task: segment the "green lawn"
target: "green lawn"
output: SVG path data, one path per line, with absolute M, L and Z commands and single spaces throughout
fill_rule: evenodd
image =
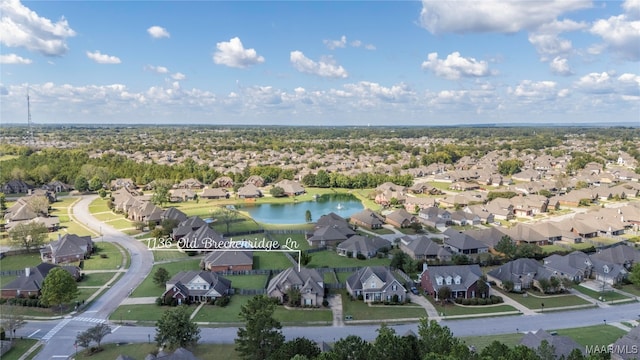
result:
M 355 273 L 352 272 L 336 272 L 336 275 L 339 283 L 346 283 L 347 279 Z
M 351 297 L 343 291 L 342 295 L 343 315 L 345 316 L 349 315 L 353 317 L 353 320 L 390 320 L 408 318 L 421 318 L 427 316 L 426 311 L 421 307 L 412 304 L 389 306 L 370 306 L 362 301 L 356 300 L 351 300 Z
M 498 341 L 512 348 L 519 344 L 524 334 L 519 333 L 515 334 L 487 335 L 483 336 L 461 337 L 460 339 L 466 344 L 470 346 L 472 345 L 476 347 L 477 352 L 480 352 L 494 341 Z
M 247 218 L 242 221 L 235 222 L 229 225 L 229 232 L 233 233 L 234 232 L 240 232 L 260 230 L 262 228 L 258 224 L 251 219 Z M 216 231 L 221 234 L 227 233 L 227 229 L 226 224 L 222 223 L 214 223 L 213 228 Z M 257 234 L 261 237 L 263 235 Z
M 640 287 L 638 287 L 632 284 L 627 284 L 629 285 L 624 285 L 621 290 L 632 294 L 637 296 L 640 297 Z
M 329 325 L 332 323 L 333 316 L 331 310 L 323 309 L 315 309 L 311 310 L 299 309 L 291 310 L 287 309 L 282 306 L 277 306 L 273 317 L 284 325 L 288 325 L 303 324 L 309 322 L 323 322 Z
M 545 246 L 541 246 L 543 253 L 548 254 L 556 252 L 564 252 L 569 251 L 569 250 L 558 245 L 543 245 Z
M 604 298 L 606 301 L 610 301 L 619 300 L 630 299 L 623 295 L 613 291 L 607 291 L 603 292 L 597 291 L 592 290 L 583 286 L 578 285 L 573 287 L 576 290 L 591 297 L 591 298 L 596 299 Z
M 106 222 L 113 223 L 113 221 L 111 220 L 122 219 L 125 217 L 121 214 L 116 214 L 109 211 L 107 212 L 102 212 L 97 214 L 93 214 L 94 217 L 101 221 Z
M 296 250 L 306 250 L 310 248 L 308 243 L 305 238 L 305 234 L 271 234 L 271 237 L 276 241 L 278 241 L 281 246 L 288 245 L 291 249 Z
M 226 275 L 225 278 L 231 280 L 233 288 L 242 289 L 260 289 L 264 288 L 267 280 L 267 275 Z
M 154 265 L 150 273 L 134 291 L 131 295 L 131 297 L 139 297 L 160 296 L 164 291 L 164 286 L 157 286 L 153 281 L 153 275 L 158 268 L 163 267 L 169 272 L 170 278 L 181 271 L 198 270 L 199 268 L 200 259 L 190 259 L 188 260 Z
M 334 272 L 325 272 L 323 275 L 323 279 L 326 284 L 337 283 L 337 280 Z
M 129 228 L 133 228 L 134 226 L 133 222 L 127 219 L 123 218 L 118 218 L 120 219 L 106 222 L 110 225 L 119 230 L 127 229 Z
M 293 266 L 293 263 L 285 256 L 283 252 L 273 252 L 257 251 L 253 253 L 253 261 L 254 259 L 253 268 L 256 269 L 286 269 Z
M 7 256 L 0 260 L 0 270 L 23 270 L 27 267 L 32 267 L 36 266 L 42 262 L 39 253 L 33 253 L 29 254 L 12 255 Z
M 96 199 L 90 203 L 89 207 L 89 211 L 93 214 L 101 212 L 112 211 L 108 208 L 107 203 L 107 199 L 98 198 Z
M 386 228 L 382 228 L 378 229 L 365 229 L 368 231 L 366 232 L 359 230 L 355 231 L 359 234 L 365 236 L 370 235 L 369 232 L 372 232 L 378 235 L 385 235 L 394 234 L 394 232 L 393 231 Z
M 156 345 L 153 341 L 155 333 L 151 333 L 151 344 L 144 343 L 138 344 L 117 345 L 112 343 L 102 345 L 104 350 L 96 354 L 88 355 L 81 351 L 75 359 L 102 360 L 112 360 L 116 358 L 120 355 L 126 355 L 138 360 L 144 359 L 149 354 L 158 350 Z M 235 344 L 199 344 L 193 349 L 189 349 L 197 358 L 204 359 L 211 357 L 214 353 L 216 359 L 240 360 L 240 356 L 235 350 Z
M 510 293 L 505 295 L 508 296 L 530 309 L 541 309 L 544 303 L 544 309 L 569 306 L 582 305 L 590 304 L 589 302 L 577 296 L 573 295 L 550 296 L 542 297 L 537 297 L 530 294 L 525 295 L 521 294 Z M 501 295 L 505 296 L 504 291 Z
M 306 266 L 311 268 L 324 267 L 329 267 L 333 268 L 344 267 L 354 267 L 379 266 L 377 265 L 386 266 L 390 264 L 391 260 L 387 258 L 380 259 L 376 258 L 361 260 L 354 258 L 347 258 L 347 257 L 338 255 L 335 251 L 327 250 L 326 251 L 322 251 L 311 254 L 311 262 Z
M 107 272 L 103 273 L 95 273 L 85 274 L 82 281 L 78 283 L 78 286 L 101 286 L 105 284 L 112 279 L 114 275 L 119 274 L 114 272 Z
M 593 245 L 589 243 L 573 243 L 575 244 L 571 244 L 572 249 L 577 250 L 584 250 L 593 247 Z
M 97 252 L 92 255 L 90 259 L 84 260 L 84 270 L 114 270 L 122 267 L 123 260 L 123 256 L 118 246 L 114 244 L 106 242 L 99 242 L 95 244 L 98 249 Z M 104 254 L 106 258 L 100 257 Z
M 175 251 L 174 249 L 168 250 L 158 250 L 152 251 L 154 257 L 154 261 L 157 262 L 161 261 L 170 260 L 183 259 L 189 257 L 188 253 L 178 251 L 176 247 Z
M 207 305 L 201 308 L 201 310 L 194 316 L 194 321 L 199 322 L 240 322 L 239 314 L 242 305 L 246 304 L 253 296 L 243 295 L 233 295 L 230 299 L 230 303 L 224 308 L 213 305 Z
M 434 305 L 438 313 L 447 316 L 469 315 L 486 314 L 490 316 L 495 313 L 513 311 L 518 311 L 513 306 L 507 305 L 479 306 L 472 306 L 468 307 L 464 306 L 459 306 L 455 304 L 449 304 L 443 307 L 440 303 L 435 302 L 432 297 L 427 296 L 426 298 Z
M 173 308 L 166 306 L 158 306 L 154 304 L 146 304 L 142 305 L 120 305 L 110 316 L 110 320 L 119 324 L 122 321 L 155 321 L 159 320 L 164 312 Z M 193 313 L 197 306 L 193 305 L 187 307 L 189 314 Z
M 613 326 L 605 325 L 596 325 L 592 326 L 579 328 L 563 329 L 557 330 L 558 335 L 568 336 L 575 340 L 578 343 L 584 346 L 604 345 L 608 345 L 614 342 L 620 337 L 625 335 L 626 331 Z
M 373 193 L 373 189 L 359 189 L 357 190 L 352 190 L 351 193 L 352 194 L 361 201 L 364 207 L 372 210 L 373 211 L 377 211 L 381 209 L 381 206 L 374 201 L 374 200 L 369 197 Z
M 3 360 L 15 360 L 20 359 L 21 356 L 34 345 L 39 341 L 32 339 L 16 339 L 13 343 L 13 347 L 6 353 L 2 357 Z

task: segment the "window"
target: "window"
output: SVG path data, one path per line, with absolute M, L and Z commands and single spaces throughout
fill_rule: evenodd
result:
M 451 276 L 447 276 L 446 279 L 446 283 L 447 285 L 451 285 L 452 281 L 452 280 Z
M 443 283 L 443 278 L 441 276 L 437 276 L 436 279 L 437 286 L 438 285 L 442 285 Z
M 456 284 L 460 284 L 461 282 L 461 278 L 459 275 L 454 278 L 454 283 Z
M 397 290 L 397 285 L 394 284 L 392 287 L 392 290 L 395 291 Z
M 376 285 L 375 281 L 372 281 L 370 285 L 370 288 L 375 288 L 376 286 Z

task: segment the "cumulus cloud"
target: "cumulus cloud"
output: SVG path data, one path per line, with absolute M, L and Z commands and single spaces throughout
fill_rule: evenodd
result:
M 406 84 L 402 83 L 388 87 L 383 86 L 378 83 L 365 81 L 362 81 L 357 83 L 344 85 L 344 88 L 353 96 L 361 98 L 375 98 L 387 102 L 408 102 L 416 93 Z
M 541 25 L 534 31 L 530 33 L 528 39 L 531 44 L 534 45 L 537 51 L 541 56 L 541 61 L 547 61 L 557 55 L 568 55 L 572 50 L 572 42 L 559 36 L 561 33 L 580 30 L 584 29 L 588 27 L 587 23 L 581 22 L 580 23 L 566 19 L 562 21 L 555 20 L 549 23 Z
M 13 54 L 0 55 L 0 64 L 31 64 L 33 60 L 26 58 L 22 57 L 12 53 Z
M 103 54 L 99 51 L 89 52 L 88 50 L 86 53 L 87 57 L 97 63 L 102 64 L 119 64 L 122 62 L 121 61 L 118 57 L 105 54 Z
M 2 15 L 0 18 L 0 43 L 8 47 L 22 47 L 46 56 L 61 56 L 68 51 L 67 39 L 76 35 L 75 31 L 71 29 L 66 19 L 62 18 L 56 22 L 52 22 L 51 20 L 40 16 L 35 12 L 26 7 L 18 0 L 5 0 L 0 2 L 0 12 Z
M 575 87 L 583 92 L 599 94 L 610 93 L 614 91 L 613 81 L 609 74 L 605 72 L 599 73 L 594 72 L 583 76 L 575 82 Z
M 367 50 L 374 50 L 377 48 L 371 44 L 365 44 L 360 40 L 353 40 L 348 42 L 346 36 L 343 34 L 339 40 L 323 40 L 323 42 L 328 49 L 333 50 L 337 48 L 344 48 L 348 45 L 355 48 L 359 48 L 361 47 Z
M 265 61 L 264 57 L 257 55 L 256 49 L 245 49 L 241 41 L 238 37 L 234 37 L 227 42 L 219 42 L 216 46 L 218 50 L 214 55 L 213 59 L 216 64 L 219 64 L 237 68 L 246 68 L 253 65 L 262 63 Z
M 183 74 L 179 72 L 176 73 L 171 75 L 171 78 L 174 80 L 182 80 L 186 79 L 186 75 Z
M 553 100 L 559 97 L 565 97 L 569 94 L 567 89 L 558 89 L 558 84 L 553 81 L 540 81 L 522 80 L 515 88 L 509 87 L 507 92 L 517 98 L 522 102 L 532 102 Z
M 640 43 L 640 20 L 634 20 L 632 16 L 628 14 L 621 14 L 621 15 L 609 17 L 608 19 L 602 19 L 595 21 L 589 32 L 602 38 L 606 47 L 625 60 L 636 61 L 640 61 L 640 46 L 637 45 Z M 629 6 L 630 11 L 634 9 L 632 6 Z
M 467 1 L 445 0 L 439 1 L 423 0 L 420 21 L 422 26 L 432 33 L 445 33 L 449 32 L 458 33 L 481 32 L 513 33 L 523 30 L 532 30 L 543 24 L 548 23 L 565 13 L 576 10 L 587 8 L 591 6 L 591 0 L 578 0 L 574 1 L 558 0 L 523 1 L 488 0 L 476 1 Z
M 549 64 L 552 72 L 557 75 L 566 76 L 572 75 L 573 73 L 570 67 L 566 58 L 559 57 L 555 57 Z
M 165 74 L 169 72 L 168 68 L 162 66 L 158 66 L 148 65 L 146 67 L 145 65 L 145 70 L 160 74 Z
M 348 77 L 347 71 L 341 66 L 335 63 L 335 61 L 331 58 L 325 58 L 317 62 L 308 58 L 300 51 L 292 51 L 290 54 L 290 61 L 294 68 L 300 72 L 311 74 L 323 77 L 334 78 L 344 78 Z
M 488 76 L 492 74 L 486 61 L 478 61 L 474 58 L 467 58 L 461 57 L 459 52 L 454 52 L 448 55 L 446 59 L 438 59 L 438 53 L 435 52 L 428 54 L 428 59 L 422 63 L 422 68 L 426 70 L 432 70 L 437 76 L 452 80 L 458 79 L 462 77 L 481 77 Z
M 170 33 L 164 28 L 159 26 L 152 26 L 147 29 L 148 34 L 152 37 L 157 39 L 164 38 L 168 38 L 170 37 Z

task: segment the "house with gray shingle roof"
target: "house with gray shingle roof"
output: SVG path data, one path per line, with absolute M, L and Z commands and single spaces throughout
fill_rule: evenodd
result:
M 73 234 L 66 234 L 58 239 L 47 244 L 40 252 L 42 261 L 56 264 L 68 262 L 76 262 L 88 258 L 93 251 L 94 244 L 90 236 L 80 236 Z
M 450 228 L 443 233 L 444 237 L 444 246 L 454 253 L 470 255 L 488 252 L 489 247 L 485 244 L 466 234 Z
M 385 220 L 386 223 L 399 228 L 403 228 L 408 227 L 412 224 L 417 221 L 416 217 L 403 208 L 394 211 L 386 215 Z
M 554 274 L 575 281 L 580 281 L 591 278 L 595 278 L 596 280 L 610 284 L 616 284 L 623 280 L 629 274 L 622 264 L 615 264 L 597 257 L 590 256 L 580 251 L 575 251 L 564 256 L 554 254 L 544 259 L 544 266 L 548 269 L 554 272 Z
M 631 270 L 634 264 L 640 263 L 640 251 L 626 244 L 617 244 L 619 245 L 600 250 L 594 254 L 589 255 L 591 258 L 623 266 L 626 270 Z
M 263 196 L 261 191 L 255 185 L 251 184 L 247 184 L 247 185 L 240 187 L 237 191 L 237 196 L 240 198 L 256 198 L 261 197 Z
M 362 211 L 355 214 L 351 215 L 350 220 L 351 223 L 358 226 L 362 226 L 366 228 L 373 229 L 377 229 L 381 228 L 384 223 L 384 219 L 379 215 L 369 209 L 366 209 Z
M 316 306 L 321 305 L 324 297 L 324 281 L 322 275 L 315 269 L 302 268 L 298 271 L 297 267 L 291 267 L 275 275 L 269 282 L 267 289 L 267 296 L 276 298 L 282 303 L 288 302 L 288 292 L 293 288 L 300 291 L 301 299 L 301 305 Z
M 209 252 L 201 262 L 201 267 L 214 272 L 233 271 L 242 271 L 251 270 L 253 265 L 253 250 L 229 249 L 224 250 L 214 251 Z
M 488 294 L 481 294 L 477 293 L 477 282 L 481 281 L 482 271 L 477 263 L 472 265 L 429 266 L 426 266 L 420 276 L 420 280 L 421 286 L 424 291 L 438 300 L 438 291 L 445 286 L 451 289 L 451 298 L 465 298 L 486 297 Z
M 615 342 L 613 344 L 611 347 L 611 360 L 630 360 L 639 358 L 640 346 L 637 344 L 640 344 L 640 326 L 636 326 L 623 336 Z
M 185 236 L 191 232 L 196 230 L 204 226 L 207 226 L 207 223 L 198 216 L 192 216 L 180 222 L 172 231 L 171 237 L 175 240 L 177 240 Z
M 394 297 L 397 296 L 397 302 L 405 302 L 406 290 L 388 268 L 380 266 L 371 266 L 360 269 L 349 277 L 346 282 L 346 287 L 349 294 L 357 299 L 360 295 L 365 302 L 384 301 L 394 301 Z
M 165 291 L 161 296 L 166 302 L 172 298 L 177 300 L 180 305 L 182 303 L 201 302 L 213 300 L 230 294 L 231 286 L 231 281 L 213 272 L 201 270 L 199 271 L 182 271 L 173 276 L 166 284 Z
M 529 332 L 524 335 L 520 341 L 520 345 L 523 345 L 534 350 L 534 351 L 538 349 L 543 341 L 547 341 L 548 345 L 555 349 L 555 358 L 558 359 L 562 358 L 566 359 L 573 350 L 577 349 L 583 352 L 584 347 L 568 336 L 554 335 L 551 334 L 540 328 L 537 332 Z
M 415 237 L 409 236 L 402 236 L 400 240 L 399 248 L 413 259 L 418 260 L 435 260 L 445 262 L 451 260 L 452 253 L 439 244 L 436 243 L 426 236 L 419 236 Z
M 0 297 L 5 298 L 14 298 L 20 296 L 39 296 L 42 286 L 43 281 L 51 270 L 61 266 L 49 263 L 42 263 L 34 267 L 29 267 L 25 268 L 25 272 L 12 281 L 2 287 L 0 293 Z M 62 266 L 62 268 L 69 272 L 75 279 L 79 279 L 80 275 L 80 269 L 76 266 Z
M 336 249 L 339 255 L 346 256 L 349 254 L 356 258 L 358 254 L 361 254 L 367 258 L 371 258 L 376 256 L 378 252 L 385 248 L 391 247 L 391 244 L 386 240 L 376 236 L 372 237 L 359 235 L 355 235 L 337 245 Z
M 541 279 L 548 279 L 553 276 L 553 272 L 547 269 L 540 263 L 533 259 L 521 258 L 509 262 L 499 267 L 492 270 L 487 273 L 487 279 L 496 283 L 499 288 L 504 288 L 504 283 L 508 281 L 513 282 L 513 291 L 520 292 L 535 287 L 539 287 L 538 282 Z

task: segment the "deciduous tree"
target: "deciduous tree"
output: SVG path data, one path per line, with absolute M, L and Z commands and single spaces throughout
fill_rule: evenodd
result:
M 60 267 L 58 267 L 50 270 L 43 282 L 40 298 L 43 304 L 52 306 L 56 305 L 60 306 L 71 301 L 77 297 L 78 291 L 76 280 L 68 271 Z
M 36 222 L 30 222 L 26 223 L 21 223 L 17 225 L 9 231 L 9 237 L 14 247 L 21 248 L 29 251 L 41 247 L 44 243 L 47 236 L 48 230 L 42 223 Z
M 180 347 L 190 347 L 195 346 L 200 339 L 200 330 L 197 324 L 190 319 L 190 313 L 185 305 L 182 305 L 164 312 L 156 324 L 156 334 L 154 339 L 159 346 L 165 345 L 168 349 L 174 349 Z
M 281 331 L 282 326 L 279 321 L 273 318 L 276 304 L 275 300 L 263 295 L 259 295 L 254 297 L 241 307 L 240 318 L 245 322 L 245 327 L 238 329 L 236 341 L 236 349 L 242 358 L 248 360 L 260 360 L 267 359 L 278 351 L 284 342 L 284 336 Z
M 162 287 L 164 287 L 166 283 L 170 278 L 170 276 L 167 270 L 163 267 L 159 267 L 155 272 L 153 276 L 153 280 L 156 285 Z

